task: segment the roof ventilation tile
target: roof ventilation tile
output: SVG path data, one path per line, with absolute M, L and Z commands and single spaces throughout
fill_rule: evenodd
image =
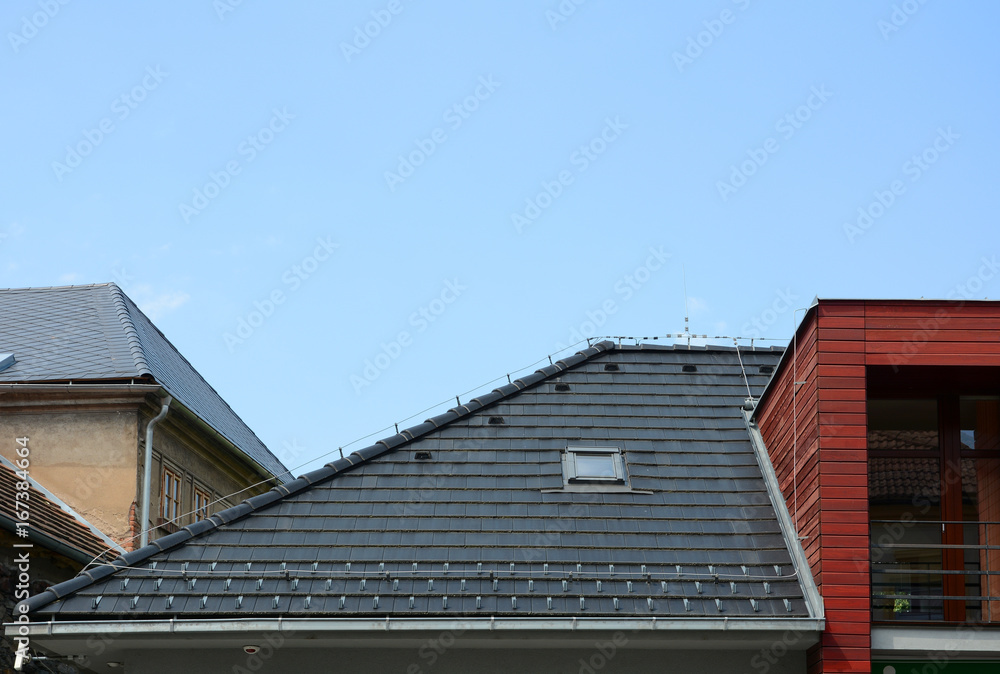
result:
M 686 364 L 682 366 L 682 372 L 687 373 L 692 373 L 697 372 L 697 366 L 690 364 Z

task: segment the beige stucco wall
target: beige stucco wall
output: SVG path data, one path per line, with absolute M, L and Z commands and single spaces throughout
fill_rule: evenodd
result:
M 136 496 L 137 444 L 137 413 L 128 411 L 32 412 L 3 410 L 0 414 L 0 454 L 11 460 L 17 459 L 15 437 L 29 437 L 30 476 L 68 504 L 96 527 L 120 543 L 129 538 L 128 517 L 129 509 Z

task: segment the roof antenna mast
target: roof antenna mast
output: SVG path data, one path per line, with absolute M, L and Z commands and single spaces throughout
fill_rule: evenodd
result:
M 682 263 L 682 271 L 683 287 L 685 304 L 684 333 L 687 339 L 687 346 L 690 351 L 691 345 L 691 335 L 689 329 L 689 321 L 688 298 L 686 288 L 686 272 L 685 267 Z

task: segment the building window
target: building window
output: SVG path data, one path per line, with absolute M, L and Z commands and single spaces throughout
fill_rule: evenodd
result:
M 567 484 L 586 483 L 600 483 L 625 484 L 625 475 L 622 454 L 619 448 L 585 447 L 568 447 L 564 455 L 564 476 Z
M 209 509 L 210 498 L 209 494 L 205 491 L 195 486 L 194 491 L 194 521 L 196 522 L 208 518 L 209 514 L 208 507 Z
M 169 468 L 164 468 L 163 473 L 161 499 L 161 514 L 163 519 L 168 522 L 176 519 L 179 514 L 180 488 L 180 477 Z
M 1000 397 L 948 394 L 930 398 L 868 400 L 869 511 L 870 515 L 873 620 L 882 621 L 1000 622 L 1000 480 Z

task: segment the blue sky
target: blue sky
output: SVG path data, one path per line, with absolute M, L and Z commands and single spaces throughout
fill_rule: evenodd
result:
M 6 1 L 0 13 L 3 96 L 0 178 L 0 287 L 118 282 L 278 456 L 299 473 L 337 455 L 337 449 L 414 415 L 410 426 L 492 380 L 546 359 L 585 337 L 666 335 L 683 331 L 686 305 L 693 333 L 783 345 L 812 297 L 998 297 L 996 202 L 1000 141 L 995 33 L 1000 8 L 988 2 L 888 1 L 832 3 L 732 0 L 692 3 L 512 0 L 470 3 L 399 0 L 264 3 L 260 1 L 134 2 Z

